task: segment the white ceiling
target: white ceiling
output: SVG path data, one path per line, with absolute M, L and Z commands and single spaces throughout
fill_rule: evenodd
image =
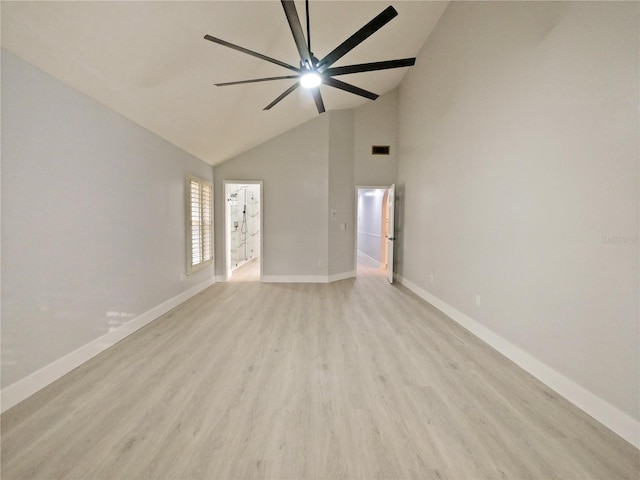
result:
M 269 111 L 261 110 L 294 82 L 286 80 L 216 88 L 213 83 L 290 74 L 289 70 L 204 40 L 203 35 L 209 34 L 296 66 L 300 60 L 280 1 L 188 1 L 31 2 L 2 0 L 2 47 L 190 153 L 213 165 L 222 162 L 318 115 L 310 93 L 298 89 Z M 447 2 L 386 0 L 382 1 L 310 1 L 312 51 L 320 59 L 390 4 L 395 7 L 399 15 L 340 60 L 335 66 L 416 56 L 442 14 Z M 340 79 L 381 95 L 396 87 L 407 68 L 342 76 Z M 354 108 L 369 100 L 324 85 L 321 89 L 327 111 Z M 305 25 L 304 2 L 298 1 L 297 6 L 301 22 Z

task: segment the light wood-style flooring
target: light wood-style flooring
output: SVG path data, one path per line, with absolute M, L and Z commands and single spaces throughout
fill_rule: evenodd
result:
M 260 281 L 260 265 L 261 259 L 257 258 L 239 267 L 232 271 L 232 275 L 229 281 L 234 282 L 241 282 Z
M 259 478 L 288 479 L 639 479 L 640 452 L 586 415 L 403 287 L 388 284 L 380 269 L 361 266 L 358 277 L 329 284 L 262 284 L 258 282 L 217 283 L 2 415 L 2 479 L 236 479 Z

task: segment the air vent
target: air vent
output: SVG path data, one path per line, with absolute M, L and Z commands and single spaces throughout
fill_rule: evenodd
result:
M 373 145 L 372 148 L 372 155 L 389 155 L 390 153 L 390 146 L 386 145 L 387 146 L 377 145 Z

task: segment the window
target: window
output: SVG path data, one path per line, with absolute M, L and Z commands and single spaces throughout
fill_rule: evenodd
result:
M 188 259 L 187 266 L 187 273 L 190 274 L 212 263 L 213 258 L 212 211 L 213 187 L 211 183 L 205 180 L 188 175 L 187 180 L 187 254 Z

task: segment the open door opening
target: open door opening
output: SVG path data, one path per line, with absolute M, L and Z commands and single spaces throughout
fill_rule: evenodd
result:
M 262 186 L 262 181 L 225 181 L 225 261 L 225 277 L 227 281 L 261 281 L 262 277 Z
M 393 281 L 393 243 L 394 239 L 393 228 L 393 211 L 394 187 L 357 187 L 356 192 L 357 204 L 356 267 L 357 275 L 385 275 Z

